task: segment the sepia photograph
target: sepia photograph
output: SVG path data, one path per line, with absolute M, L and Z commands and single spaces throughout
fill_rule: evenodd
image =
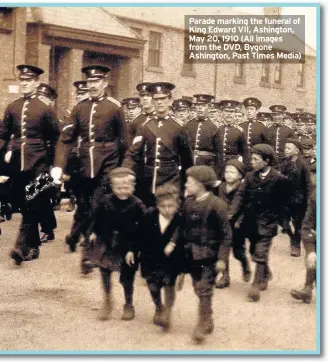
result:
M 256 355 L 321 355 L 320 232 L 320 3 L 282 4 L 175 3 L 69 4 L 12 4 L 12 7 L 0 7 L 0 211 L 0 287 L 2 294 L 0 309 L 0 355 L 173 355 Z

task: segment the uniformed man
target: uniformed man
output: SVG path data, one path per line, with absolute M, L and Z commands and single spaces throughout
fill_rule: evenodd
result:
M 220 127 L 219 120 L 219 112 L 220 112 L 218 107 L 218 103 L 213 101 L 209 104 L 208 116 L 212 123 L 218 127 Z
M 258 112 L 257 115 L 257 119 L 258 121 L 263 123 L 267 129 L 272 126 L 272 116 L 271 112 Z
M 151 94 L 149 94 L 147 90 L 147 86 L 151 84 L 150 82 L 142 82 L 144 83 L 139 83 L 136 87 L 139 93 L 140 104 L 142 109 L 141 113 L 133 119 L 129 125 L 129 129 L 130 139 L 132 141 L 137 131 L 140 126 L 151 118 L 155 113 L 155 111 L 154 106 L 152 102 L 152 98 Z
M 142 199 L 145 204 L 150 205 L 154 205 L 154 194 L 156 187 L 168 182 L 174 183 L 181 188 L 185 180 L 185 170 L 193 164 L 191 149 L 188 142 L 188 137 L 176 120 L 169 116 L 169 107 L 172 96 L 171 91 L 176 87 L 172 84 L 167 82 L 157 82 L 149 85 L 146 89 L 148 93 L 152 94 L 153 102 L 156 112 L 155 116 L 145 123 L 139 128 L 131 146 L 126 154 L 123 166 L 138 171 L 139 164 L 145 162 L 144 171 L 143 183 L 145 187 Z
M 244 129 L 244 132 L 249 151 L 254 145 L 262 143 L 268 144 L 269 142 L 268 131 L 263 123 L 257 120 L 257 115 L 258 111 L 262 105 L 261 101 L 259 99 L 251 97 L 244 99 L 243 104 L 245 108 L 247 120 L 239 125 Z
M 284 155 L 285 144 L 287 138 L 295 138 L 295 135 L 292 129 L 284 125 L 283 120 L 284 122 L 284 116 L 286 109 L 286 107 L 282 105 L 273 105 L 268 108 L 272 111 L 272 116 L 273 124 L 269 130 L 269 135 L 270 143 L 274 149 L 279 162 L 283 161 Z
M 189 111 L 192 103 L 188 100 L 184 99 L 178 99 L 174 101 L 172 105 L 175 111 L 176 118 L 178 122 L 182 125 L 185 125 L 190 119 L 190 113 Z
M 81 142 L 80 137 L 75 142 L 74 146 L 68 158 L 65 170 L 64 180 L 64 187 L 68 195 L 69 199 L 69 204 L 66 210 L 68 212 L 73 212 L 77 206 L 75 193 L 78 189 L 81 168 L 79 154 L 79 146 Z M 85 99 L 90 98 L 89 91 L 86 80 L 79 80 L 81 81 L 76 81 L 72 84 L 75 88 L 75 95 L 76 103 L 78 103 Z M 71 121 L 70 119 L 71 111 L 67 109 L 67 114 L 65 118 L 66 125 L 70 125 Z
M 286 126 L 295 131 L 295 121 L 293 113 L 287 112 L 285 112 L 284 115 L 283 122 Z
M 197 117 L 197 113 L 196 106 L 195 102 L 192 102 L 190 109 L 190 116 L 189 118 L 190 120 L 196 117 Z
M 57 226 L 56 219 L 54 212 L 54 208 L 56 211 L 56 206 L 60 206 L 60 200 L 61 202 L 60 193 L 60 186 L 58 186 L 58 193 L 54 193 L 52 200 L 52 205 L 49 205 L 50 210 L 45 213 L 40 214 L 41 219 L 40 221 L 41 231 L 43 234 L 40 239 L 42 243 L 46 243 L 55 239 L 54 230 Z M 57 92 L 54 88 L 49 85 L 41 82 L 37 90 L 38 98 L 43 101 L 43 102 L 52 106 L 55 106 L 55 101 L 58 96 Z M 53 162 L 56 144 L 50 142 L 47 143 L 47 147 L 49 151 L 50 161 L 50 165 L 53 165 Z M 62 121 L 59 118 L 59 127 Z
M 243 124 L 241 123 L 245 122 L 245 114 L 243 105 L 240 101 L 240 103 L 238 103 L 236 108 L 235 115 L 235 124 L 238 125 Z
M 59 135 L 59 125 L 55 110 L 51 105 L 47 104 L 37 96 L 37 90 L 40 84 L 39 76 L 45 72 L 41 68 L 30 65 L 20 65 L 16 67 L 20 72 L 19 76 L 20 88 L 23 96 L 8 105 L 5 111 L 3 121 L 0 125 L 0 152 L 5 150 L 13 134 L 13 141 L 12 154 L 10 160 L 11 175 L 13 183 L 13 195 L 21 208 L 22 220 L 15 248 L 10 252 L 10 256 L 18 266 L 25 260 L 31 260 L 39 257 L 39 247 L 41 243 L 38 228 L 38 224 L 42 218 L 41 213 L 44 220 L 53 217 L 44 215 L 53 210 L 49 206 L 51 202 L 49 196 L 41 193 L 33 202 L 27 202 L 26 197 L 25 187 L 43 173 L 48 173 L 51 165 L 51 155 L 49 155 L 49 144 L 56 143 Z
M 110 69 L 102 65 L 90 65 L 81 69 L 86 76 L 90 97 L 79 102 L 73 109 L 70 118 L 70 123 L 66 125 L 60 137 L 56 151 L 55 166 L 52 170 L 52 175 L 55 180 L 59 180 L 66 165 L 69 156 L 79 136 L 81 137 L 81 144 L 79 149 L 81 166 L 81 180 L 77 198 L 79 204 L 70 233 L 65 239 L 71 252 L 75 251 L 81 233 L 85 236 L 90 222 L 91 210 L 90 206 L 93 196 L 108 180 L 107 172 L 120 165 L 128 145 L 128 136 L 122 108 L 118 101 L 106 95 L 105 90 L 108 84 L 107 76 Z M 82 273 L 87 271 L 83 268 L 87 264 L 82 264 Z
M 222 178 L 224 168 L 227 161 L 231 159 L 235 158 L 241 161 L 246 165 L 249 161 L 249 154 L 247 145 L 244 134 L 244 130 L 239 126 L 234 124 L 235 115 L 236 107 L 238 107 L 239 103 L 238 101 L 230 100 L 220 100 L 220 107 L 222 111 L 222 117 L 224 125 L 219 128 L 217 134 L 217 140 L 219 147 L 219 152 L 218 156 L 219 164 L 217 171 L 219 178 Z
M 189 121 L 184 128 L 188 136 L 189 142 L 193 152 L 193 159 L 194 165 L 207 165 L 212 167 L 215 171 L 218 166 L 218 139 L 217 135 L 218 129 L 217 125 L 209 118 L 209 112 L 211 101 L 214 100 L 214 96 L 206 94 L 195 94 L 194 96 L 196 105 L 197 117 Z
M 136 118 L 141 112 L 140 98 L 134 97 L 130 97 L 132 98 L 126 98 L 121 101 L 123 102 L 121 102 L 124 108 L 124 112 L 125 112 L 127 116 L 126 119 L 127 122 L 132 122 L 132 120 Z

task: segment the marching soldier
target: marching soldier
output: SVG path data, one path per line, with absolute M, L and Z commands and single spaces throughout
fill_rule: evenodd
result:
M 126 98 L 121 101 L 123 102 L 121 102 L 124 108 L 124 112 L 126 113 L 127 117 L 126 116 L 126 121 L 130 122 L 138 116 L 141 112 L 141 110 L 140 99 L 136 97 L 132 97 L 130 98 Z
M 188 143 L 188 137 L 176 120 L 169 116 L 169 107 L 172 95 L 170 91 L 176 87 L 172 84 L 167 82 L 160 82 L 151 84 L 147 88 L 147 92 L 152 94 L 156 115 L 140 127 L 126 155 L 123 166 L 132 169 L 138 169 L 139 164 L 145 162 L 143 181 L 145 187 L 144 194 L 141 198 L 146 205 L 154 205 L 154 194 L 156 187 L 164 184 L 170 182 L 179 186 L 184 182 L 186 169 L 193 164 L 191 150 Z
M 66 165 L 64 179 L 69 179 L 64 181 L 64 187 L 68 194 L 69 198 L 69 204 L 66 210 L 68 212 L 73 212 L 76 207 L 76 191 L 78 191 L 78 187 L 81 168 L 79 154 L 79 149 L 80 139 L 76 140 L 73 148 L 70 154 Z M 75 88 L 76 96 L 75 94 L 76 103 L 78 103 L 85 99 L 90 98 L 89 91 L 86 81 L 75 81 L 73 84 Z M 67 116 L 65 119 L 68 126 L 70 123 L 70 118 L 71 112 L 67 109 Z
M 258 121 L 263 123 L 268 130 L 272 125 L 272 114 L 268 112 L 258 112 L 257 115 L 257 119 Z
M 249 151 L 254 145 L 262 143 L 269 143 L 268 131 L 261 121 L 260 123 L 257 119 L 257 115 L 258 111 L 262 105 L 261 101 L 253 97 L 244 99 L 243 104 L 245 108 L 247 121 L 240 124 L 240 125 L 244 130 L 246 140 Z
M 28 184 L 36 179 L 40 174 L 49 172 L 51 157 L 47 145 L 56 143 L 59 135 L 59 123 L 54 108 L 40 99 L 37 95 L 37 90 L 40 84 L 39 76 L 45 72 L 40 68 L 30 65 L 20 65 L 16 67 L 20 72 L 19 78 L 20 86 L 23 96 L 7 106 L 2 123 L 0 125 L 0 152 L 5 151 L 12 135 L 13 135 L 13 148 L 10 163 L 11 175 L 13 183 L 13 195 L 21 208 L 22 220 L 15 248 L 10 252 L 10 256 L 18 266 L 25 260 L 31 260 L 39 257 L 39 247 L 41 243 L 37 224 L 41 221 L 40 214 L 43 214 L 44 220 L 48 218 L 45 214 L 52 210 L 49 206 L 51 202 L 48 195 L 39 195 L 36 201 L 27 203 L 25 188 Z M 49 219 L 53 218 L 49 214 Z
M 216 169 L 218 164 L 218 154 L 219 150 L 218 145 L 218 139 L 217 135 L 218 129 L 216 125 L 208 116 L 210 102 L 214 99 L 214 96 L 203 94 L 197 94 L 193 96 L 196 100 L 197 117 L 191 120 L 184 126 L 189 139 L 189 143 L 193 151 L 193 159 L 194 165 L 208 165 Z
M 245 115 L 242 103 L 239 103 L 236 108 L 235 115 L 235 124 L 238 125 L 242 124 L 245 120 Z
M 284 116 L 285 110 L 286 112 L 286 107 L 282 105 L 273 105 L 268 108 L 272 111 L 273 124 L 269 130 L 269 137 L 270 141 L 269 143 L 274 149 L 279 162 L 281 162 L 284 157 L 284 152 L 286 140 L 288 138 L 295 138 L 293 130 L 283 124 Z
M 122 100 L 122 104 L 124 108 L 124 112 L 126 116 L 125 119 L 127 123 L 127 127 L 129 135 L 130 143 L 133 139 L 136 131 L 132 125 L 135 119 L 140 115 L 141 111 L 140 99 L 136 97 L 132 97 L 134 98 L 126 98 Z
M 189 101 L 185 99 L 177 99 L 179 100 L 175 100 L 172 105 L 175 111 L 176 117 L 176 118 L 182 126 L 186 124 L 190 119 L 190 115 L 189 110 L 191 106 L 192 103 Z
M 52 200 L 53 204 L 47 206 L 51 209 L 45 213 L 40 214 L 41 219 L 40 221 L 41 231 L 43 234 L 40 239 L 42 243 L 46 243 L 55 239 L 54 230 L 57 226 L 53 205 L 60 205 L 60 189 L 58 193 L 54 193 Z M 52 87 L 45 83 L 41 83 L 37 90 L 38 98 L 47 104 L 51 106 L 55 106 L 55 101 L 58 96 L 56 90 Z M 50 160 L 49 161 L 50 165 L 53 165 L 56 144 L 49 142 L 47 144 L 48 152 Z M 59 119 L 59 127 L 61 122 Z
M 108 67 L 100 65 L 93 65 L 82 68 L 82 72 L 86 75 L 90 97 L 78 103 L 73 109 L 70 118 L 70 123 L 65 126 L 60 137 L 56 151 L 55 166 L 52 170 L 52 175 L 55 180 L 59 180 L 66 165 L 69 156 L 80 135 L 81 143 L 79 150 L 81 166 L 81 176 L 77 198 L 79 204 L 70 233 L 65 238 L 71 252 L 75 251 L 81 233 L 85 236 L 90 222 L 91 202 L 94 195 L 106 183 L 108 171 L 119 166 L 128 145 L 128 136 L 122 108 L 118 101 L 106 95 L 105 90 L 108 84 L 107 75 L 110 70 Z M 87 264 L 82 264 L 82 272 L 87 272 L 84 268 Z
M 142 108 L 142 112 L 135 118 L 132 120 L 130 125 L 129 126 L 129 132 L 131 140 L 131 143 L 134 138 L 139 127 L 143 124 L 148 121 L 154 116 L 155 112 L 155 110 L 152 101 L 152 95 L 147 91 L 147 87 L 152 83 L 148 82 L 145 82 L 137 85 L 136 88 L 137 89 L 139 93 L 140 103 Z
M 218 127 L 222 126 L 221 125 L 219 122 L 220 117 L 219 116 L 219 112 L 220 112 L 218 107 L 218 103 L 216 102 L 211 102 L 209 105 L 208 115 L 210 120 L 212 121 L 212 123 Z
M 197 114 L 196 105 L 193 101 L 190 108 L 190 113 L 189 120 L 190 120 L 197 117 Z
M 234 124 L 234 114 L 239 102 L 231 100 L 223 100 L 219 102 L 221 107 L 224 126 L 222 126 L 218 129 L 216 141 L 219 147 L 219 152 L 218 156 L 219 164 L 217 171 L 219 178 L 221 178 L 225 164 L 228 160 L 233 159 L 237 159 L 245 164 L 249 162 L 249 154 L 243 130 L 240 126 Z

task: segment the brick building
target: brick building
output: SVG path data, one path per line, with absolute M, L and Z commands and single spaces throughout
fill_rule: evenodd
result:
M 316 108 L 315 51 L 309 47 L 305 46 L 305 63 L 272 63 L 254 64 L 237 62 L 233 63 L 195 64 L 185 61 L 184 44 L 186 35 L 184 27 L 184 14 L 244 15 L 229 8 L 163 8 L 157 7 L 123 8 L 109 7 L 105 8 L 93 7 L 37 7 L 33 8 L 0 8 L 0 44 L 4 52 L 0 62 L 0 114 L 8 103 L 19 96 L 15 68 L 17 64 L 26 62 L 40 66 L 45 70 L 42 80 L 47 82 L 58 90 L 57 108 L 60 116 L 74 105 L 74 89 L 71 84 L 76 80 L 82 78 L 81 66 L 98 63 L 108 65 L 111 69 L 107 93 L 119 99 L 135 95 L 135 85 L 142 81 L 168 81 L 178 85 L 173 97 L 191 96 L 195 93 L 203 92 L 213 94 L 219 99 L 228 97 L 241 100 L 249 96 L 254 96 L 261 99 L 265 108 L 274 103 L 284 103 L 290 111 L 304 110 L 315 112 Z M 278 8 L 268 8 L 267 11 L 275 12 Z

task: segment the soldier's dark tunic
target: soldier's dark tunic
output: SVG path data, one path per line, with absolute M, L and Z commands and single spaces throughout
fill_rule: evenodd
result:
M 138 173 L 138 167 L 144 160 L 144 174 L 143 181 L 145 188 L 145 193 L 141 198 L 146 205 L 154 205 L 154 200 L 153 193 L 157 187 L 166 183 L 171 182 L 182 188 L 185 178 L 185 170 L 193 165 L 191 148 L 190 148 L 187 135 L 176 121 L 169 116 L 162 118 L 155 116 L 143 126 L 139 128 L 135 138 L 127 153 L 122 166 L 132 169 Z
M 219 149 L 218 158 L 219 163 L 218 164 L 217 173 L 220 178 L 222 178 L 223 169 L 227 161 L 233 158 L 237 158 L 242 157 L 243 164 L 247 165 L 249 161 L 249 154 L 246 141 L 242 129 L 238 126 L 232 126 L 221 126 L 218 130 L 216 140 Z
M 129 141 L 129 145 L 131 144 L 140 126 L 141 126 L 146 122 L 150 120 L 155 114 L 155 111 L 149 113 L 143 112 L 142 112 L 131 121 L 127 121 L 129 137 L 130 143 Z
M 287 159 L 282 162 L 280 169 L 282 174 L 288 178 L 290 185 L 290 197 L 288 203 L 289 212 L 295 229 L 294 236 L 292 236 L 291 244 L 300 247 L 301 237 L 301 229 L 312 187 L 310 176 L 310 169 L 306 162 L 302 157 L 298 157 L 296 161 L 294 161 Z
M 189 121 L 184 127 L 188 135 L 190 145 L 193 151 L 193 157 L 194 165 L 208 165 L 212 167 L 216 170 L 218 163 L 218 153 L 219 151 L 218 146 L 217 133 L 218 129 L 216 125 L 207 117 L 203 119 L 195 118 Z
M 270 141 L 270 145 L 274 148 L 277 157 L 280 162 L 284 157 L 284 151 L 286 140 L 289 138 L 295 138 L 294 131 L 288 127 L 284 125 L 274 125 L 269 128 L 268 132 Z
M 263 123 L 258 121 L 248 121 L 241 123 L 239 126 L 243 128 L 246 141 L 247 145 L 249 149 L 250 150 L 254 145 L 263 143 L 268 144 L 269 142 L 268 130 L 267 129 Z
M 25 197 L 25 186 L 32 181 L 39 175 L 44 172 L 49 173 L 52 162 L 53 155 L 51 151 L 59 136 L 59 123 L 54 108 L 40 100 L 35 94 L 26 98 L 22 97 L 13 102 L 6 108 L 3 121 L 0 125 L 0 151 L 5 152 L 12 134 L 12 156 L 9 167 L 13 183 L 13 195 L 18 204 L 21 208 L 23 218 L 16 246 L 19 250 L 20 248 L 25 255 L 27 252 L 28 247 L 38 247 L 40 244 L 40 240 L 38 228 L 38 222 L 43 221 L 43 226 L 51 231 L 55 228 L 56 224 L 55 218 L 51 207 L 49 198 L 39 198 L 37 204 L 31 205 L 27 208 Z
M 81 136 L 81 142 L 79 150 L 79 154 L 81 169 L 80 187 L 77 193 L 78 208 L 74 216 L 74 221 L 70 235 L 71 245 L 76 245 L 81 233 L 85 235 L 90 219 L 90 203 L 95 191 L 103 184 L 108 182 L 108 171 L 120 165 L 122 161 L 128 145 L 128 135 L 123 113 L 119 103 L 116 104 L 110 100 L 105 95 L 97 99 L 88 98 L 81 101 L 73 108 L 70 118 L 70 123 L 65 126 L 59 140 L 56 152 L 55 165 L 64 169 L 70 154 L 78 137 Z

